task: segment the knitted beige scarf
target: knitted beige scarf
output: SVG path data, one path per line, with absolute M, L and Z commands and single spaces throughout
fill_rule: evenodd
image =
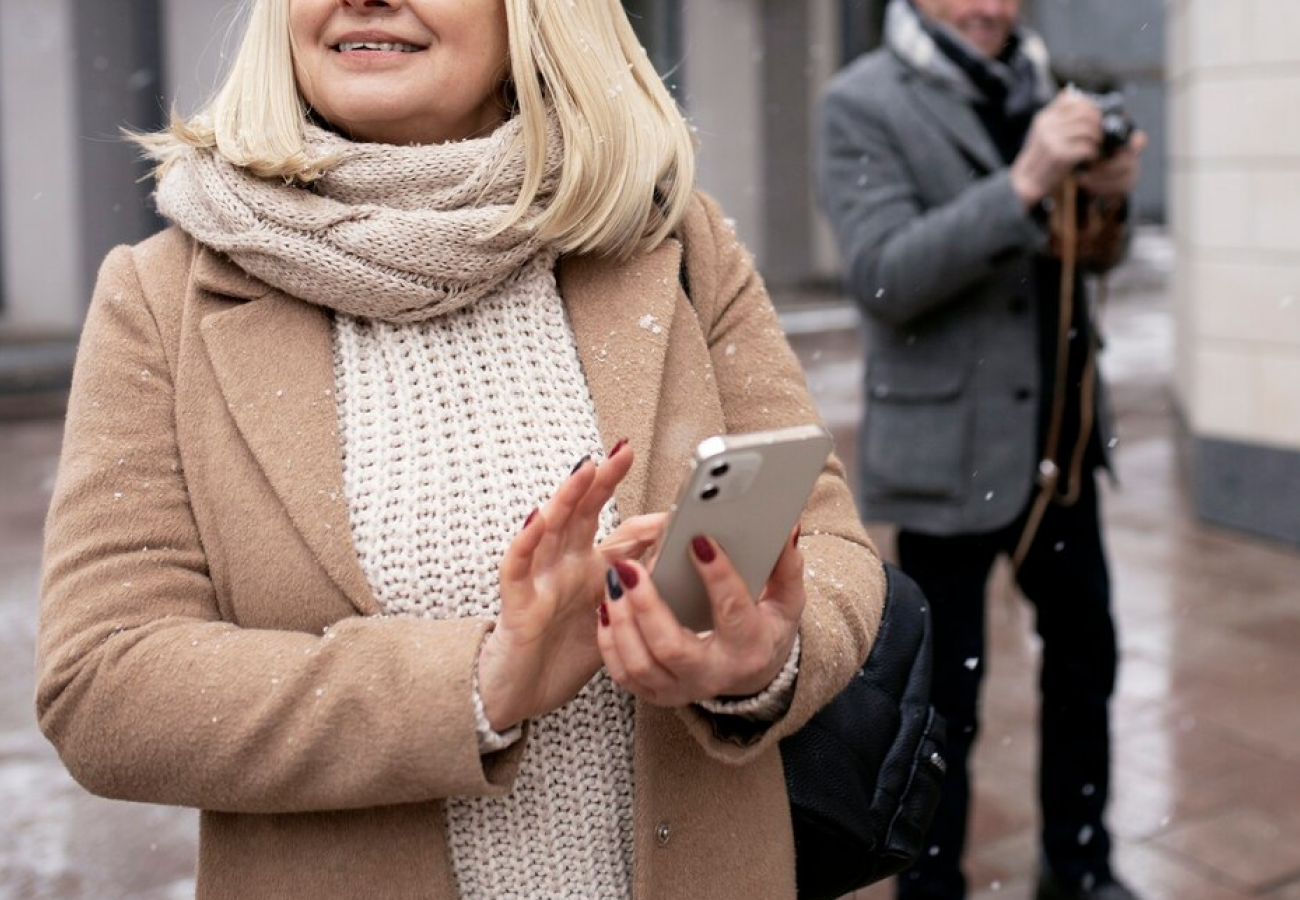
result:
M 540 194 L 525 219 L 491 238 L 484 237 L 517 200 L 525 175 L 519 119 L 509 120 L 488 137 L 438 145 L 415 146 L 357 143 L 310 124 L 305 131 L 307 153 L 340 160 L 310 187 L 257 177 L 208 150 L 190 151 L 168 170 L 155 191 L 158 211 L 201 243 L 225 254 L 248 273 L 293 296 L 347 314 L 398 323 L 426 320 L 462 307 L 487 294 L 538 252 L 542 245 L 530 223 L 550 197 L 558 180 L 561 152 L 554 115 L 548 133 L 547 165 Z

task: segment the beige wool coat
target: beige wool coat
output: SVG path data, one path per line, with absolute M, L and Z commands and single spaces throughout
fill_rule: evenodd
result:
M 47 525 L 39 641 L 37 706 L 41 727 L 79 783 L 105 797 L 202 809 L 198 877 L 199 898 L 413 898 L 440 900 L 456 897 L 438 798 L 508 793 L 528 740 L 485 758 L 478 753 L 470 685 L 477 651 L 490 622 L 381 617 L 352 545 L 338 443 L 329 314 L 252 278 L 173 228 L 108 256 L 99 277 L 78 357 L 57 486 Z M 710 436 L 816 420 L 802 377 L 751 261 L 711 201 L 700 197 L 683 224 L 691 298 L 680 288 L 678 239 L 626 264 L 596 257 L 563 259 L 558 278 L 606 447 L 626 435 L 637 452 L 636 464 L 616 495 L 623 517 L 668 508 L 695 444 Z M 793 852 L 778 740 L 799 727 L 850 678 L 876 635 L 885 587 L 881 563 L 859 523 L 839 461 L 829 461 L 802 522 L 810 598 L 801 623 L 802 660 L 792 706 L 782 719 L 748 741 L 728 736 L 698 709 L 635 708 L 635 898 L 793 899 Z

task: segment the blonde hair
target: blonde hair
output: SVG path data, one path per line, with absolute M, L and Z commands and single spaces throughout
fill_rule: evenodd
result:
M 503 0 L 508 15 L 510 80 L 520 120 L 526 176 L 518 201 L 493 230 L 503 230 L 525 218 L 541 187 L 546 161 L 547 107 L 554 106 L 560 130 L 563 156 L 558 186 L 534 224 L 542 238 L 567 253 L 595 253 L 624 258 L 652 249 L 673 232 L 685 212 L 694 186 L 696 145 L 692 131 L 642 48 L 618 0 Z M 263 177 L 310 184 L 336 163 L 331 157 L 313 157 L 304 141 L 304 127 L 309 111 L 295 81 L 287 0 L 247 0 L 247 24 L 242 41 L 223 84 L 203 109 L 188 120 L 174 115 L 167 130 L 129 136 L 157 162 L 157 177 L 191 148 L 212 148 L 228 162 Z

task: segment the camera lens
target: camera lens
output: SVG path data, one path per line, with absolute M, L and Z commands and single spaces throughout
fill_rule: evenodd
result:
M 730 468 L 729 463 L 724 462 L 716 465 L 710 470 L 710 474 L 714 477 L 720 477 L 726 475 Z
M 1103 118 L 1102 131 L 1102 145 L 1101 154 L 1103 158 L 1110 156 L 1128 144 L 1132 136 L 1134 129 L 1133 123 L 1121 113 L 1110 113 Z
M 718 496 L 719 490 L 717 486 L 711 484 L 706 486 L 700 495 L 702 499 L 706 501 L 711 500 Z

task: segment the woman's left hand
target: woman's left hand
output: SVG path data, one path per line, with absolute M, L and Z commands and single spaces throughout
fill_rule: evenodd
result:
M 692 541 L 692 558 L 710 597 L 714 628 L 700 635 L 682 626 L 658 593 L 642 564 L 620 560 L 612 566 L 597 641 L 607 672 L 614 681 L 638 697 L 659 706 L 672 707 L 722 697 L 755 695 L 766 689 L 784 666 L 791 652 L 806 598 L 803 580 L 803 564 L 796 527 L 757 603 L 717 543 L 703 536 Z

